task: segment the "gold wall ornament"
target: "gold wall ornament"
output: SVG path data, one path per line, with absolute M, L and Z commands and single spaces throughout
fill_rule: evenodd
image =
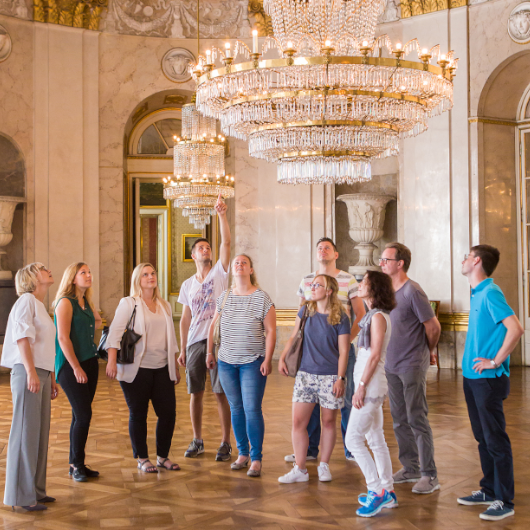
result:
M 468 2 L 467 0 L 401 0 L 401 18 L 408 18 L 410 17 L 459 7 L 466 6 Z
M 35 21 L 62 25 L 71 27 L 82 28 L 96 31 L 99 30 L 99 25 L 103 9 L 107 8 L 108 0 L 33 0 L 33 15 Z
M 257 30 L 259 35 L 263 37 L 269 36 L 273 36 L 272 19 L 265 12 L 263 4 L 263 0 L 249 0 L 248 5 L 248 10 L 249 14 L 254 18 L 254 25 Z

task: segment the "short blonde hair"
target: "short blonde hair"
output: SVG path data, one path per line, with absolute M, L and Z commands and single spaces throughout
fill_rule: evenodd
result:
M 142 294 L 140 283 L 142 273 L 144 268 L 148 266 L 153 268 L 157 274 L 156 268 L 150 263 L 145 262 L 141 263 L 134 268 L 132 275 L 131 283 L 130 296 L 133 297 L 137 296 L 141 297 L 141 292 Z M 154 288 L 153 297 L 153 301 L 161 300 L 162 298 L 158 285 Z
M 75 262 L 68 266 L 64 272 L 59 287 L 52 305 L 52 307 L 56 307 L 60 300 L 65 297 L 75 299 L 76 295 L 75 284 L 73 283 L 76 276 L 80 269 L 84 266 L 89 266 L 84 262 Z M 85 292 L 84 296 L 89 304 L 93 312 L 96 312 L 92 299 L 92 287 L 89 287 Z
M 34 262 L 18 270 L 15 277 L 16 293 L 20 296 L 26 293 L 31 293 L 35 291 L 38 283 L 37 274 L 46 267 L 41 262 Z

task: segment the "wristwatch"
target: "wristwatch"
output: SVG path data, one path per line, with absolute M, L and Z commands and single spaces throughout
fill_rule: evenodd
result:
M 491 363 L 494 368 L 497 368 L 498 366 L 496 362 L 493 359 L 489 361 L 491 362 Z
M 340 380 L 346 381 L 346 378 L 342 376 L 337 376 L 337 379 Z
M 361 381 L 358 383 L 362 386 L 365 386 L 365 383 L 362 381 Z

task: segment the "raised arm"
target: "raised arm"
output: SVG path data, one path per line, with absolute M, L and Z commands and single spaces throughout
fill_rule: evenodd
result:
M 87 375 L 80 365 L 74 350 L 74 346 L 70 337 L 70 333 L 72 326 L 72 317 L 74 313 L 71 302 L 64 297 L 57 305 L 55 309 L 55 314 L 57 322 L 57 339 L 63 353 L 74 372 L 76 381 L 81 384 L 88 381 Z
M 220 192 L 218 198 L 215 208 L 218 214 L 221 238 L 220 251 L 220 259 L 224 270 L 228 272 L 230 264 L 230 258 L 231 236 L 226 213 L 227 213 L 227 207 L 222 198 Z

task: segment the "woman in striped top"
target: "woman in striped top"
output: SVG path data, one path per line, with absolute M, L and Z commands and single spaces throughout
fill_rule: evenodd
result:
M 232 269 L 234 281 L 223 308 L 226 291 L 217 299 L 217 311 L 211 323 L 208 341 L 207 367 L 212 369 L 216 362 L 212 353 L 213 345 L 213 332 L 217 319 L 221 317 L 220 328 L 221 343 L 218 354 L 218 371 L 221 384 L 230 404 L 232 424 L 237 443 L 239 455 L 237 460 L 231 465 L 231 469 L 238 470 L 247 467 L 251 460 L 251 466 L 246 475 L 259 478 L 261 471 L 262 449 L 264 434 L 264 422 L 262 410 L 262 403 L 267 377 L 272 371 L 272 359 L 276 338 L 276 315 L 273 303 L 268 295 L 259 288 L 253 268 L 251 258 L 245 255 L 239 255 L 233 260 Z

